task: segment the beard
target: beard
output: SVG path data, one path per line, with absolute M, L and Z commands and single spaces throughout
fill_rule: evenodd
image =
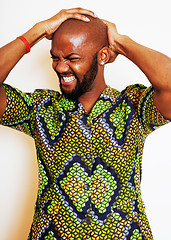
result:
M 93 83 L 96 77 L 98 69 L 97 56 L 97 52 L 93 57 L 93 59 L 89 69 L 85 74 L 83 77 L 83 79 L 81 83 L 79 79 L 76 75 L 77 74 L 72 73 L 75 77 L 77 81 L 77 83 L 74 89 L 70 92 L 66 92 L 62 87 L 61 80 L 60 83 L 60 88 L 63 95 L 67 98 L 73 100 L 78 100 L 79 97 L 85 93 L 90 91 L 92 88 Z M 60 75 L 61 74 L 57 73 L 59 78 L 60 80 Z

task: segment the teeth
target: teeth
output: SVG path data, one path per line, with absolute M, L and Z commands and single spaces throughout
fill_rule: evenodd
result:
M 76 78 L 73 76 L 69 76 L 71 77 L 63 77 L 64 82 L 69 82 L 74 80 Z

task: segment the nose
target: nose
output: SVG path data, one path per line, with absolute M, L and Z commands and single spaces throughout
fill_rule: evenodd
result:
M 68 72 L 69 71 L 69 67 L 67 63 L 63 60 L 58 60 L 58 61 L 53 63 L 53 66 L 54 70 L 60 73 Z

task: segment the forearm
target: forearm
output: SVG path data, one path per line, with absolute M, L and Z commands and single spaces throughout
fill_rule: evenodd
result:
M 122 35 L 118 35 L 117 39 L 115 39 L 115 48 L 117 52 L 123 55 L 129 59 L 138 66 L 147 77 L 150 82 L 154 87 L 157 91 L 162 91 L 162 90 L 171 92 L 171 58 L 170 58 L 165 55 L 161 53 L 141 45 L 135 42 L 127 36 Z
M 27 50 L 25 44 L 18 38 L 13 41 L 9 43 L 1 48 L 0 49 L 0 85 L 4 81 L 10 72 L 13 68 L 18 62 L 27 52 Z M 44 29 L 42 24 L 41 23 L 37 23 L 39 24 L 34 25 L 30 30 L 23 34 L 23 35 L 27 40 L 30 45 L 30 47 L 34 46 L 37 42 L 45 36 L 45 29 Z
M 30 30 L 26 32 L 23 36 L 28 42 L 30 46 L 31 47 L 35 45 L 38 41 L 45 37 L 50 40 L 53 36 L 53 34 L 63 22 L 70 18 L 74 18 L 82 21 L 89 22 L 90 20 L 86 15 L 93 16 L 91 17 L 96 17 L 94 13 L 91 11 L 85 9 L 79 8 L 75 8 L 71 9 L 64 9 L 52 17 L 48 19 L 38 23 L 33 26 Z M 13 68 L 24 55 L 27 51 L 27 49 L 24 42 L 20 39 L 15 39 L 15 40 L 1 48 L 0 49 L 0 118 L 3 114 L 6 106 L 6 97 L 4 89 L 2 84 L 5 80 L 8 75 Z
M 34 27 L 24 34 L 23 35 L 29 43 L 31 47 L 44 37 L 46 36 L 49 40 L 50 39 L 52 38 L 53 34 L 63 22 L 69 18 L 73 18 L 88 22 L 90 20 L 84 15 L 89 15 L 95 17 L 94 13 L 91 11 L 84 9 L 78 8 L 74 8 L 72 9 L 66 9 L 62 10 L 54 16 L 46 20 L 41 22 L 34 25 Z M 5 80 L 9 73 L 26 52 L 27 50 L 25 44 L 19 39 L 17 39 L 12 42 L 8 44 L 0 49 L 0 86 L 4 80 Z

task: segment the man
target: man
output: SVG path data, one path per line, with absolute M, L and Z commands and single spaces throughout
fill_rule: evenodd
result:
M 39 164 L 40 180 L 39 190 L 34 217 L 29 239 L 153 239 L 145 212 L 140 190 L 142 151 L 145 137 L 158 127 L 168 122 L 171 117 L 171 59 L 162 54 L 138 44 L 128 37 L 118 33 L 114 24 L 97 18 L 91 11 L 80 9 L 63 10 L 52 18 L 37 24 L 20 38 L 7 45 L 0 50 L 1 59 L 0 74 L 0 81 L 4 81 L 10 71 L 26 52 L 36 43 L 44 37 L 52 40 L 51 54 L 53 61 L 52 65 L 59 78 L 62 94 L 51 90 L 37 90 L 33 93 L 26 94 L 5 84 L 1 85 L 0 95 L 1 99 L 1 123 L 25 132 L 35 139 Z M 122 54 L 136 64 L 145 74 L 151 83 L 151 87 L 147 88 L 141 85 L 133 85 L 120 92 L 106 85 L 104 77 L 104 65 L 109 62 L 113 62 L 118 54 Z

